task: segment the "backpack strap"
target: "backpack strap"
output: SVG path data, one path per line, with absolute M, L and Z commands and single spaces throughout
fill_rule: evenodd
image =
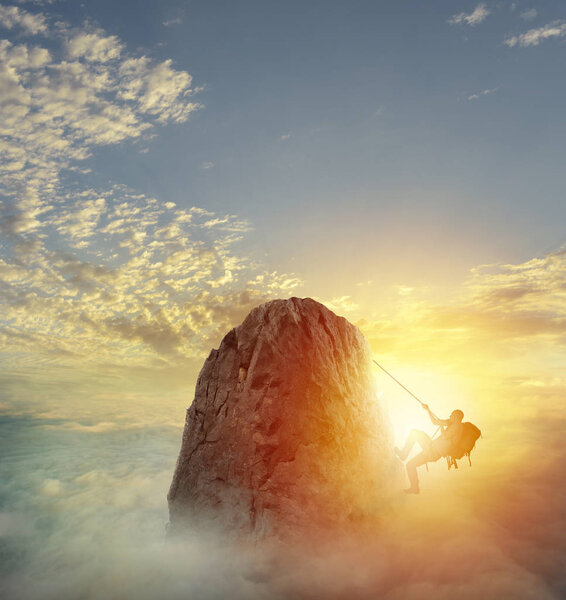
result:
M 471 452 L 472 451 L 466 453 L 466 454 L 468 458 L 470 468 L 472 466 L 471 457 Z

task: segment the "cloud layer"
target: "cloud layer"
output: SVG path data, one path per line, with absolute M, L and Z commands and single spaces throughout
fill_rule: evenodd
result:
M 73 202 L 45 212 L 36 223 L 43 235 L 14 236 L 9 253 L 0 262 L 2 276 L 3 326 L 0 333 L 4 349 L 21 350 L 37 356 L 45 353 L 53 357 L 120 364 L 150 364 L 154 359 L 199 356 L 212 341 L 254 303 L 273 295 L 290 292 L 297 283 L 296 279 L 265 272 L 233 250 L 250 226 L 233 215 L 219 216 L 197 207 L 185 210 L 117 188 L 100 196 L 91 191 L 81 193 Z
M 93 189 L 83 184 L 82 174 L 88 172 L 88 158 L 96 148 L 144 139 L 166 123 L 183 123 L 201 106 L 192 98 L 196 92 L 189 72 L 176 69 L 171 60 L 159 61 L 131 54 L 119 38 L 90 25 L 78 28 L 14 7 L 0 6 L 0 24 L 33 40 L 22 43 L 0 40 L 0 229 L 4 241 L 0 257 L 0 302 L 2 309 L 0 336 L 4 361 L 8 367 L 104 364 L 155 367 L 201 355 L 253 305 L 273 296 L 290 293 L 299 282 L 296 278 L 268 271 L 237 248 L 251 225 L 233 214 L 217 214 L 199 207 L 179 207 L 165 199 L 151 198 L 119 185 L 106 189 Z
M 399 310 L 385 319 L 370 321 L 367 317 L 359 324 L 371 340 L 375 334 L 375 347 L 387 347 L 389 334 L 393 338 L 404 329 L 412 333 L 407 342 L 413 346 L 422 335 L 422 345 L 443 346 L 445 340 L 455 344 L 484 344 L 490 340 L 496 342 L 499 348 L 505 344 L 536 343 L 552 348 L 563 349 L 566 343 L 566 250 L 560 249 L 546 255 L 516 264 L 503 264 L 481 265 L 471 270 L 469 277 L 457 294 L 444 303 L 423 300 L 416 289 L 400 290 Z M 403 336 L 399 335 L 397 349 L 403 345 Z
M 40 14 L 32 14 L 16 6 L 8 6 L 0 5 L 0 25 L 6 29 L 21 28 L 24 32 L 32 35 L 45 34 L 47 30 L 46 20 L 44 16 Z
M 42 228 L 38 217 L 57 208 L 61 174 L 90 156 L 94 148 L 140 138 L 158 125 L 170 122 L 183 123 L 200 105 L 192 100 L 192 78 L 188 72 L 175 70 L 170 60 L 157 62 L 145 56 L 138 57 L 127 54 L 120 40 L 97 29 L 75 29 L 60 23 L 48 29 L 46 18 L 38 14 L 33 17 L 44 25 L 40 30 L 24 25 L 32 16 L 16 7 L 2 7 L 3 23 L 24 27 L 27 34 L 38 33 L 49 38 L 49 44 L 0 42 L 0 114 L 2 121 L 0 151 L 0 191 L 5 197 L 2 208 L 2 229 L 4 233 L 24 234 Z
M 448 22 L 452 24 L 466 24 L 473 27 L 479 24 L 485 20 L 489 16 L 490 12 L 484 3 L 479 3 L 476 7 L 472 12 L 468 14 L 463 12 L 454 15 L 450 18 Z
M 563 568 L 566 552 L 564 532 L 566 489 L 558 474 L 566 457 L 562 443 L 563 419 L 540 419 L 533 423 L 512 419 L 508 425 L 513 428 L 512 461 L 488 435 L 475 453 L 474 467 L 448 472 L 440 462 L 421 474 L 423 491 L 417 499 L 401 495 L 384 514 L 383 525 L 368 538 L 351 532 L 328 547 L 292 549 L 242 546 L 202 530 L 177 543 L 165 541 L 166 497 L 182 429 L 150 426 L 139 429 L 61 429 L 55 421 L 9 418 L 0 419 L 0 435 L 5 476 L 0 482 L 3 503 L 0 515 L 0 536 L 4 555 L 0 571 L 0 593 L 5 597 L 17 597 L 23 600 L 86 598 L 146 599 L 155 598 L 254 598 L 403 599 L 500 597 L 543 600 L 558 600 L 566 590 Z
M 542 42 L 546 40 L 563 38 L 566 34 L 566 22 L 558 20 L 538 28 L 533 28 L 522 34 L 511 36 L 506 38 L 504 43 L 510 47 L 520 46 L 521 47 L 537 46 Z

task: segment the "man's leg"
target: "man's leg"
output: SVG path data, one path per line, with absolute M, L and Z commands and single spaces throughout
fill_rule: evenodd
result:
M 433 440 L 424 432 L 420 430 L 413 429 L 409 435 L 405 444 L 402 449 L 395 448 L 395 452 L 403 462 L 407 457 L 416 443 L 418 443 L 423 451 L 429 450 Z
M 419 484 L 417 471 L 417 467 L 431 461 L 431 456 L 429 450 L 424 450 L 422 452 L 407 462 L 406 467 L 408 478 L 409 479 L 410 487 L 404 490 L 407 493 L 419 494 Z

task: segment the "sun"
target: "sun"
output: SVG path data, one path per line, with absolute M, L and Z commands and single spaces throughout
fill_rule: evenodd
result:
M 465 398 L 466 394 L 462 382 L 453 376 L 448 377 L 432 371 L 419 370 L 400 367 L 396 367 L 394 376 L 424 403 L 429 405 L 431 410 L 440 418 L 448 418 L 453 409 L 460 408 L 464 410 L 467 403 Z M 428 433 L 432 436 L 438 428 L 432 424 L 428 415 L 420 403 L 383 372 L 375 373 L 377 394 L 378 399 L 385 408 L 390 420 L 395 445 L 402 445 L 410 431 L 414 428 L 420 429 Z

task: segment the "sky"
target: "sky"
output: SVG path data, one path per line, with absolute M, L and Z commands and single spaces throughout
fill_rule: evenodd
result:
M 516 565 L 530 582 L 515 597 L 559 597 L 566 585 L 556 566 L 564 557 L 564 547 L 552 531 L 563 531 L 566 489 L 558 477 L 564 456 L 558 433 L 565 425 L 566 267 L 566 205 L 563 188 L 566 5 L 558 1 L 355 0 L 261 1 L 39 1 L 0 3 L 0 413 L 4 450 L 0 526 L 5 584 L 27 598 L 61 596 L 58 575 L 72 564 L 81 574 L 66 591 L 97 597 L 89 582 L 103 573 L 108 594 L 117 577 L 102 551 L 112 545 L 131 566 L 154 561 L 161 550 L 135 557 L 129 532 L 156 543 L 167 519 L 165 495 L 174 466 L 186 408 L 191 402 L 198 371 L 210 350 L 257 305 L 273 298 L 313 297 L 360 327 L 378 360 L 439 413 L 448 414 L 456 405 L 485 432 L 474 467 L 454 492 L 443 468 L 430 469 L 425 515 L 434 521 L 440 492 L 466 499 L 466 518 L 485 519 L 503 536 L 497 542 L 477 525 L 474 541 L 502 553 L 501 589 L 517 580 Z M 422 410 L 384 375 L 375 373 L 398 444 L 412 427 L 430 427 Z M 404 588 L 392 574 L 371 585 L 386 586 L 391 597 L 424 597 L 440 583 L 432 575 L 421 580 L 406 565 L 398 567 L 416 587 Z M 421 534 L 412 549 L 420 557 L 429 529 L 413 506 L 398 507 L 398 534 L 410 522 Z M 231 590 L 239 569 L 219 549 L 210 569 L 224 573 Z M 524 540 L 504 519 L 509 513 L 534 526 Z M 186 585 L 202 586 L 202 597 L 215 593 L 194 571 Z M 394 543 L 381 551 L 395 558 L 404 554 Z M 243 583 L 242 598 L 265 592 Z M 495 507 L 485 503 L 496 488 L 501 500 Z M 451 532 L 463 515 L 449 510 Z M 483 563 L 474 563 L 479 581 L 486 576 Z M 102 522 L 115 533 L 96 537 Z M 508 490 L 525 500 L 517 507 Z M 67 550 L 53 559 L 62 539 Z M 100 560 L 100 572 L 87 567 Z

